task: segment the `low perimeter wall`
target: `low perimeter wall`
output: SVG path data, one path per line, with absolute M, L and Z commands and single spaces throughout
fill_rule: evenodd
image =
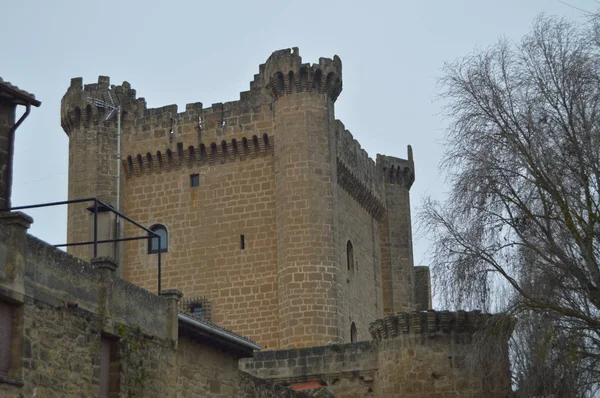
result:
M 331 397 L 345 398 L 356 397 L 506 397 L 510 392 L 510 382 L 507 343 L 512 327 L 512 321 L 503 316 L 482 314 L 478 312 L 426 312 L 402 313 L 379 320 L 370 325 L 370 332 L 374 340 L 348 344 L 332 344 L 327 346 L 256 353 L 252 359 L 241 360 L 240 368 L 250 374 L 298 389 L 321 387 L 329 391 Z

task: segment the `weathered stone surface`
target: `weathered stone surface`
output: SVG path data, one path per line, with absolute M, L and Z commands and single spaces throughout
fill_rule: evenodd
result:
M 13 217 L 0 217 L 0 259 L 0 300 L 13 308 L 13 325 L 11 362 L 8 374 L 0 376 L 0 396 L 10 398 L 38 396 L 63 398 L 99 396 L 101 341 L 106 338 L 114 342 L 116 355 L 110 359 L 110 396 L 153 397 L 289 397 L 304 396 L 284 387 L 250 377 L 238 369 L 238 351 L 217 348 L 209 342 L 190 337 L 177 325 L 176 305 L 170 297 L 160 297 L 115 276 L 113 272 L 97 266 L 101 263 L 106 263 L 108 259 L 98 259 L 93 266 L 24 233 L 24 227 L 14 228 Z M 6 270 L 11 265 L 11 259 L 19 259 L 19 266 L 14 268 L 9 279 Z M 164 291 L 175 297 L 181 294 L 176 291 Z
M 507 351 L 507 342 L 513 321 L 502 316 L 485 314 L 477 312 L 444 312 L 426 311 L 400 314 L 376 321 L 369 327 L 375 340 L 350 344 L 332 344 L 327 346 L 256 353 L 253 358 L 240 360 L 240 369 L 258 377 L 293 386 L 308 385 L 316 382 L 324 387 L 308 392 L 316 394 L 331 394 L 338 398 L 369 397 L 390 398 L 451 397 L 507 397 L 510 391 L 510 381 Z M 474 335 L 490 330 L 505 330 L 487 342 L 490 352 L 498 353 L 496 357 L 480 359 L 468 356 L 474 349 Z
M 334 114 L 334 103 L 342 89 L 342 66 L 339 57 L 321 58 L 314 64 L 303 63 L 297 48 L 273 52 L 239 100 L 205 107 L 200 103 L 188 104 L 182 113 L 173 105 L 149 109 L 128 83 L 111 86 L 107 77 L 100 77 L 97 83 L 84 85 L 81 78 L 73 79 L 61 105 L 61 123 L 70 140 L 69 163 L 69 199 L 97 196 L 114 206 L 119 200 L 123 212 L 144 225 L 163 224 L 169 231 L 168 252 L 162 254 L 163 285 L 179 289 L 188 297 L 204 296 L 210 300 L 212 319 L 270 349 L 323 345 L 331 341 L 351 341 L 351 326 L 355 324 L 357 340 L 369 339 L 368 325 L 376 319 L 403 310 L 415 310 L 409 190 L 414 178 L 414 163 L 409 149 L 408 160 L 379 155 L 374 162 Z M 121 242 L 118 274 L 130 281 L 153 292 L 157 283 L 157 254 L 149 255 L 146 241 Z M 103 109 L 88 104 L 88 97 L 109 101 L 107 92 L 122 109 L 120 199 L 117 194 L 116 118 L 102 122 Z M 90 232 L 90 215 L 83 204 L 69 206 L 68 241 L 88 240 Z M 141 231 L 127 223 L 122 223 L 124 236 L 137 236 Z M 89 257 L 89 249 L 74 247 L 68 251 L 81 259 Z M 347 242 L 354 246 L 352 268 L 348 267 Z M 199 186 L 191 186 L 191 175 L 199 175 Z

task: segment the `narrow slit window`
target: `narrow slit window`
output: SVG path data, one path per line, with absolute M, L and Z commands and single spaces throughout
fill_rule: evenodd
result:
M 190 177 L 190 186 L 193 187 L 198 187 L 200 182 L 199 174 L 191 174 Z
M 240 246 L 241 250 L 245 250 L 245 237 L 244 235 L 240 235 Z
M 348 271 L 353 272 L 354 270 L 354 261 L 353 246 L 350 240 L 347 243 L 347 267 Z

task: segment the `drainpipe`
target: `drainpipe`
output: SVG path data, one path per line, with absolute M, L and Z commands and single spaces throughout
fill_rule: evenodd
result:
M 121 182 L 120 176 L 121 172 L 121 117 L 122 109 L 120 103 L 117 109 L 117 171 L 116 202 L 116 208 L 117 212 L 121 212 L 121 202 L 120 198 Z M 116 242 L 115 251 L 115 258 L 118 264 L 122 264 L 121 259 L 121 253 L 120 242 Z M 121 236 L 121 224 L 120 217 L 117 213 L 116 222 L 116 237 L 118 240 Z M 122 267 L 119 267 L 120 272 L 122 272 Z
M 13 126 L 9 132 L 8 162 L 7 166 L 6 175 L 6 187 L 5 208 L 11 208 L 12 181 L 12 177 L 13 159 L 15 132 L 22 122 L 26 119 L 30 112 L 31 104 L 27 102 L 25 112 Z

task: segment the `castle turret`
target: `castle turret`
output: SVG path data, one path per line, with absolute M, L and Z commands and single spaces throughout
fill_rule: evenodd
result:
M 69 200 L 95 197 L 114 207 L 118 207 L 117 198 L 117 146 L 117 110 L 102 106 L 103 103 L 120 109 L 122 113 L 127 112 L 130 102 L 135 99 L 135 90 L 131 89 L 129 83 L 124 82 L 122 86 L 110 86 L 109 77 L 99 76 L 98 83 L 82 85 L 82 78 L 73 78 L 67 92 L 63 97 L 61 105 L 61 123 L 65 132 L 69 137 L 69 177 L 68 196 Z M 79 242 L 93 239 L 93 220 L 88 209 L 92 203 L 69 204 L 68 215 L 67 242 Z M 116 226 L 114 214 L 104 211 L 98 218 L 98 240 L 109 239 L 116 237 Z M 68 252 L 80 258 L 88 260 L 93 257 L 92 246 L 70 246 Z M 100 244 L 97 256 L 116 257 L 115 244 Z
M 387 213 L 381 222 L 380 237 L 382 244 L 382 275 L 384 314 L 388 315 L 403 311 L 415 309 L 415 291 L 411 225 L 410 200 L 409 191 L 415 179 L 412 149 L 408 146 L 408 160 L 378 154 L 376 160 L 377 166 L 383 175 Z
M 339 278 L 333 230 L 334 226 L 334 210 L 332 181 L 335 181 L 335 149 L 333 143 L 334 103 L 342 89 L 341 76 L 341 60 L 336 56 L 333 60 L 321 58 L 318 64 L 303 64 L 296 48 L 274 52 L 261 70 L 265 85 L 273 99 L 276 144 L 275 149 L 275 176 L 277 251 L 279 297 L 280 347 L 295 347 L 321 345 L 338 337 L 339 302 L 336 292 L 336 282 Z

